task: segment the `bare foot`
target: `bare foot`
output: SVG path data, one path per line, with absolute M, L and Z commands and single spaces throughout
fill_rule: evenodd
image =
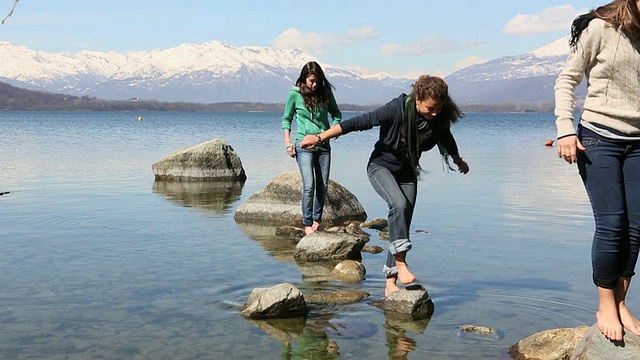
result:
M 315 232 L 315 231 L 312 226 L 305 226 L 304 229 L 305 235 L 308 235 Z
M 385 298 L 389 296 L 392 292 L 398 291 L 401 289 L 396 285 L 397 277 L 389 277 L 391 278 L 387 278 L 386 282 L 385 293 Z
M 623 341 L 623 328 L 621 323 L 619 319 L 618 310 L 614 307 L 611 308 L 607 307 L 605 308 L 600 308 L 596 313 L 597 325 L 600 330 L 605 337 L 612 341 Z
M 398 273 L 398 280 L 399 278 L 401 284 L 408 284 L 412 283 L 416 281 L 416 277 L 411 273 L 408 266 L 405 262 L 401 262 L 397 260 L 396 261 L 396 266 Z
M 630 312 L 624 303 L 621 303 L 618 308 L 620 319 L 624 328 L 637 336 L 640 336 L 640 321 L 634 316 Z
M 312 227 L 314 231 L 323 231 L 324 229 L 324 228 L 321 223 L 317 221 L 313 221 Z

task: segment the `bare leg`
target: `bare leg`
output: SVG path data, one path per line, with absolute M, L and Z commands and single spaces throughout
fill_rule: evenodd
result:
M 387 297 L 393 292 L 400 290 L 400 288 L 396 285 L 397 277 L 395 274 L 394 276 L 388 277 L 386 280 L 385 294 L 385 298 Z
M 636 317 L 632 315 L 628 309 L 625 304 L 626 295 L 630 284 L 631 279 L 628 277 L 621 277 L 615 290 L 615 298 L 618 305 L 618 308 L 620 319 L 624 328 L 634 334 L 640 337 L 640 321 Z
M 615 289 L 609 289 L 597 286 L 597 288 L 599 299 L 599 308 L 596 314 L 597 324 L 598 327 L 604 336 L 613 341 L 622 341 L 623 337 L 623 328 L 621 323 L 615 296 Z
M 395 255 L 395 263 L 397 270 L 397 274 L 401 284 L 408 284 L 412 283 L 416 281 L 416 277 L 411 273 L 405 260 L 406 256 L 406 252 L 400 252 Z

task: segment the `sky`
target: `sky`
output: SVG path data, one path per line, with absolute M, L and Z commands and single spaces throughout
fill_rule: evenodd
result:
M 182 0 L 178 1 L 158 0 L 19 0 L 13 13 L 0 27 L 0 40 L 26 46 L 37 51 L 74 53 L 83 50 L 126 53 L 171 48 L 183 43 L 200 44 L 210 41 L 219 41 L 235 47 L 254 46 L 285 48 L 302 48 L 323 63 L 357 70 L 370 74 L 384 72 L 397 76 L 413 77 L 422 74 L 445 76 L 467 66 L 506 56 L 524 54 L 568 35 L 571 21 L 578 15 L 605 3 L 600 1 L 538 0 L 459 0 L 455 1 L 373 0 L 252 0 Z M 15 0 L 0 0 L 0 17 L 4 18 L 12 8 Z

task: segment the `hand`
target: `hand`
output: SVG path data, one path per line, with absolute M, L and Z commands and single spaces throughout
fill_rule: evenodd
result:
M 295 157 L 296 153 L 295 148 L 296 147 L 291 144 L 291 146 L 287 146 L 286 149 L 287 154 L 291 157 Z
M 315 147 L 318 143 L 318 137 L 315 135 L 306 135 L 302 140 L 300 144 L 300 147 L 304 149 L 311 148 Z
M 586 150 L 579 140 L 576 135 L 572 135 L 557 140 L 557 146 L 558 156 L 564 159 L 567 163 L 571 164 L 577 162 L 577 150 L 584 151 Z
M 458 171 L 463 174 L 467 174 L 469 171 L 469 167 L 467 163 L 461 158 L 458 160 L 453 162 L 457 165 L 458 169 Z

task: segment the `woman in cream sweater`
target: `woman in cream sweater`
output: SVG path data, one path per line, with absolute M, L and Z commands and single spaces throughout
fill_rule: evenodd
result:
M 556 82 L 555 90 L 558 155 L 570 164 L 576 163 L 592 206 L 595 224 L 592 252 L 593 279 L 599 296 L 599 307 L 596 314 L 597 324 L 602 333 L 612 341 L 622 341 L 624 329 L 640 336 L 640 322 L 628 309 L 625 302 L 631 279 L 634 274 L 640 246 L 640 65 L 640 0 L 615 0 L 575 19 L 572 25 L 570 41 L 571 49 L 568 59 Z M 576 88 L 585 76 L 587 81 L 587 92 L 582 113 L 576 129 L 573 123 Z

